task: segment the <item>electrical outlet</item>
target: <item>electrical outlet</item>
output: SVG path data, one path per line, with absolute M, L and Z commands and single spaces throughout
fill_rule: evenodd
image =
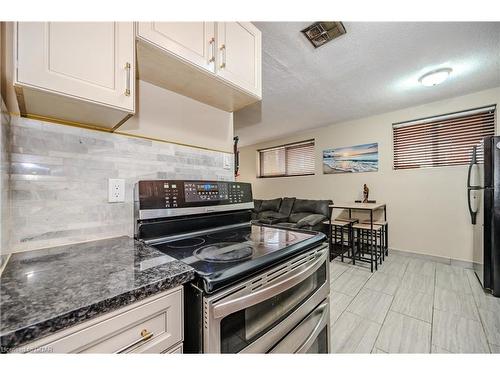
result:
M 112 203 L 115 202 L 124 202 L 125 200 L 125 180 L 123 179 L 109 179 L 108 188 L 108 202 Z
M 223 154 L 223 168 L 227 170 L 231 169 L 231 155 L 229 154 Z

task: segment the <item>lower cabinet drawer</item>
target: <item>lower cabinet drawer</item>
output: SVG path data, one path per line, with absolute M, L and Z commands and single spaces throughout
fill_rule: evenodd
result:
M 164 310 L 160 311 L 157 315 L 149 317 L 145 320 L 130 327 L 89 347 L 81 351 L 85 353 L 118 353 L 139 352 L 143 351 L 152 344 L 157 347 L 159 351 L 154 350 L 149 352 L 161 352 L 162 348 L 168 347 L 183 339 L 182 338 L 179 324 L 171 324 L 175 322 L 180 323 L 181 321 L 174 316 L 176 312 L 172 306 Z
M 161 353 L 183 340 L 183 306 L 182 289 L 178 288 L 167 294 L 163 294 L 156 298 L 152 297 L 127 307 L 126 311 L 110 313 L 82 324 L 82 328 L 78 330 L 77 326 L 57 334 L 58 338 L 51 342 L 49 337 L 36 345 L 50 348 L 50 352 L 59 353 L 138 353 L 142 352 Z

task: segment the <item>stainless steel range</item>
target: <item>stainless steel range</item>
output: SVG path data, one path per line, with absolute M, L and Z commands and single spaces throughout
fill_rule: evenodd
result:
M 307 353 L 329 353 L 330 334 L 329 313 L 329 274 L 328 251 L 324 235 L 315 232 L 280 229 L 251 223 L 252 193 L 250 184 L 216 181 L 155 180 L 138 182 L 135 193 L 136 238 L 175 258 L 187 263 L 196 270 L 196 279 L 185 287 L 185 352 L 192 353 Z

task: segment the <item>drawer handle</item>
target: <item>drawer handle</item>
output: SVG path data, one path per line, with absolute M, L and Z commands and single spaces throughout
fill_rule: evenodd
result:
M 140 334 L 141 338 L 127 345 L 116 352 L 114 353 L 118 354 L 123 353 L 127 351 L 131 348 L 140 343 L 143 342 L 147 341 L 153 337 L 153 332 L 148 332 L 147 329 L 143 329 Z
M 125 96 L 130 96 L 131 92 L 130 89 L 130 85 L 131 65 L 128 61 L 125 65 L 125 68 L 127 72 L 126 87 L 125 92 Z

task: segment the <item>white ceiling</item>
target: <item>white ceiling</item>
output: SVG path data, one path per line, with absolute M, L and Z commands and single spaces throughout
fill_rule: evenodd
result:
M 263 51 L 263 101 L 238 111 L 234 114 L 235 132 L 240 138 L 240 145 L 247 145 L 269 140 L 310 128 L 324 126 L 348 120 L 422 104 L 489 88 L 500 86 L 500 23 L 465 23 L 449 22 L 429 23 L 349 22 L 343 23 L 348 33 L 315 50 L 300 32 L 312 22 L 260 22 L 254 24 L 262 31 Z M 451 67 L 453 71 L 449 79 L 441 85 L 434 87 L 424 87 L 418 83 L 418 78 L 426 72 L 440 67 Z

